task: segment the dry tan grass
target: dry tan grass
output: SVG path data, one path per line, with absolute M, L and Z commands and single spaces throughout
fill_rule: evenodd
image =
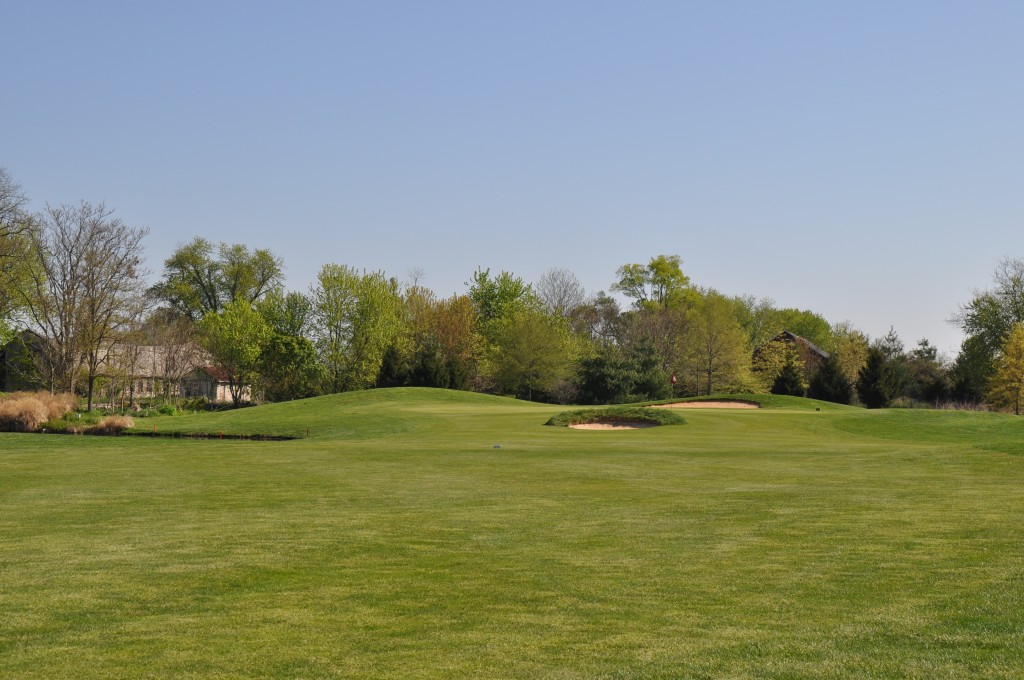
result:
M 19 432 L 29 432 L 37 430 L 41 424 L 47 420 L 47 410 L 41 401 L 32 397 L 25 397 L 17 399 L 6 399 L 0 402 L 0 431 Z
M 0 397 L 0 431 L 29 432 L 37 430 L 44 422 L 60 418 L 74 409 L 75 401 L 73 395 L 64 393 L 54 394 L 44 391 L 37 392 L 15 392 Z
M 58 419 L 75 409 L 76 404 L 74 396 L 68 393 L 51 393 L 47 391 L 39 391 L 35 392 L 13 392 L 0 398 L 0 402 L 12 400 L 36 399 L 47 409 L 47 419 Z
M 120 433 L 124 430 L 134 426 L 134 420 L 129 416 L 125 416 L 115 415 L 102 418 L 97 424 L 89 428 L 89 433 L 107 435 L 115 435 Z

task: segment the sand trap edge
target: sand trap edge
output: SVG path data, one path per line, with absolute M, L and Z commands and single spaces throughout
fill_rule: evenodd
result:
M 659 423 L 640 421 L 616 421 L 614 422 L 603 422 L 581 423 L 567 425 L 567 427 L 573 429 L 596 430 L 624 430 L 645 429 L 655 427 L 660 427 Z
M 700 401 L 678 402 L 652 405 L 651 408 L 658 408 L 681 409 L 687 408 L 694 409 L 760 409 L 761 405 L 757 402 L 741 400 L 706 400 Z

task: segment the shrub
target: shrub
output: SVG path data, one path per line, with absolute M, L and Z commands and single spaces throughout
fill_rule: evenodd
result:
M 623 406 L 619 407 L 585 409 L 560 413 L 548 420 L 545 425 L 565 427 L 571 425 L 593 423 L 639 422 L 665 425 L 682 424 L 686 422 L 683 417 L 666 409 L 656 409 L 639 406 Z
M 204 397 L 194 397 L 180 400 L 176 406 L 176 413 L 189 412 L 202 412 L 210 410 L 210 403 L 208 399 Z
M 124 430 L 134 426 L 134 420 L 129 416 L 122 416 L 116 415 L 102 418 L 98 423 L 92 426 L 87 430 L 90 434 L 109 435 L 116 435 L 120 433 Z

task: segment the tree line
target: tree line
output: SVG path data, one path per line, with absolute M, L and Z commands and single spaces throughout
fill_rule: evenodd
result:
M 110 379 L 114 364 L 131 374 L 134 350 L 150 344 L 162 347 L 161 383 L 170 398 L 185 366 L 184 355 L 200 346 L 224 373 L 236 404 L 250 393 L 267 402 L 386 386 L 426 386 L 488 392 L 541 401 L 606 404 L 725 392 L 777 392 L 877 407 L 900 403 L 986 403 L 1019 410 L 1024 376 L 1024 349 L 1024 261 L 1007 259 L 998 266 L 993 289 L 977 291 L 953 318 L 967 337 L 955 361 L 946 361 L 926 339 L 908 350 L 894 331 L 873 340 L 847 322 L 831 323 L 813 311 L 779 307 L 769 298 L 727 295 L 691 282 L 678 255 L 658 255 L 643 263 L 624 263 L 611 278 L 609 289 L 589 294 L 570 271 L 553 268 L 531 283 L 510 272 L 478 268 L 468 276 L 465 292 L 442 298 L 415 280 L 401 282 L 385 273 L 325 263 L 308 291 L 286 290 L 282 260 L 268 250 L 195 238 L 168 256 L 156 284 L 149 286 L 142 264 L 145 229 L 125 225 L 104 205 L 49 206 L 32 215 L 18 184 L 0 167 L 0 334 L 28 328 L 38 340 L 37 380 L 52 389 L 83 392 L 91 408 L 98 379 Z

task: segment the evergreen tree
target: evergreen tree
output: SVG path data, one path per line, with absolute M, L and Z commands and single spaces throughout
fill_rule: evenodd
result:
M 450 388 L 451 382 L 449 367 L 447 363 L 436 349 L 428 347 L 421 352 L 413 366 L 409 378 L 409 384 L 413 386 L 445 388 Z
M 778 376 L 772 385 L 771 392 L 773 394 L 802 397 L 805 393 L 801 371 L 791 353 L 790 352 Z
M 656 400 L 671 397 L 671 385 L 665 373 L 658 364 L 658 360 L 649 343 L 642 342 L 624 353 L 618 345 L 602 346 L 596 354 L 580 361 L 580 369 L 576 380 L 577 398 L 580 403 L 607 404 L 623 403 L 631 401 Z
M 397 345 L 393 344 L 388 347 L 383 356 L 381 367 L 376 383 L 377 388 L 399 387 L 407 385 L 409 377 L 409 371 L 408 367 L 404 365 L 402 354 Z
M 843 372 L 838 360 L 835 356 L 830 356 L 821 366 L 810 382 L 808 395 L 813 398 L 843 404 L 850 404 L 853 397 L 853 387 Z
M 861 370 L 857 381 L 856 388 L 859 399 L 868 408 L 884 408 L 889 406 L 892 400 L 899 390 L 899 377 L 894 371 L 890 361 L 886 357 L 885 352 L 877 346 L 872 346 L 869 350 L 866 364 Z
M 993 362 L 981 336 L 970 336 L 963 342 L 959 353 L 951 369 L 952 393 L 953 398 L 961 402 L 981 403 L 985 398 L 988 382 L 993 371 Z
M 630 391 L 633 382 L 617 347 L 609 346 L 599 350 L 595 355 L 581 360 L 577 379 L 578 399 L 580 403 L 591 404 L 609 404 L 621 402 Z
M 633 347 L 627 355 L 631 384 L 627 393 L 624 397 L 624 401 L 636 401 L 665 399 L 671 396 L 671 385 L 666 374 L 661 365 L 652 345 L 646 341 L 642 341 Z

